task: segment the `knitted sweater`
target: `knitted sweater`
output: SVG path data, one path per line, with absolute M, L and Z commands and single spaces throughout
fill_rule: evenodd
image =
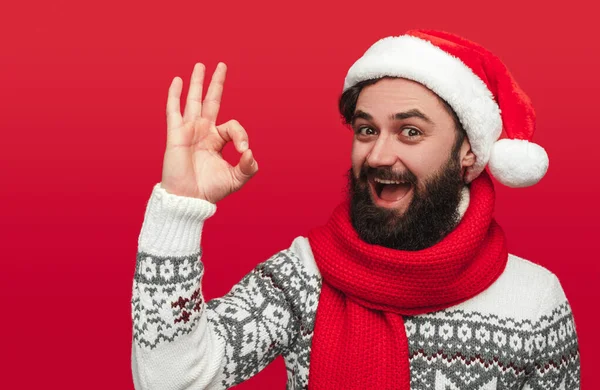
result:
M 206 201 L 169 194 L 157 183 L 148 203 L 139 239 L 132 299 L 133 337 L 132 350 L 132 372 L 136 389 L 226 389 L 252 377 L 280 355 L 284 358 L 288 376 L 287 389 L 307 389 L 310 365 L 310 352 L 321 281 L 308 240 L 303 237 L 296 238 L 291 245 L 257 266 L 224 296 L 207 302 L 203 298 L 201 287 L 203 272 L 200 243 L 203 222 L 216 212 L 216 206 Z M 412 390 L 527 389 L 536 390 L 579 389 L 580 370 L 577 337 L 570 306 L 556 276 L 544 268 L 510 254 L 505 271 L 488 289 L 461 304 L 436 312 L 404 318 L 408 341 Z

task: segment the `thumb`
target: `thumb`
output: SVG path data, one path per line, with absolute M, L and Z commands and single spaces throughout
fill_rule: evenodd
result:
M 235 176 L 242 185 L 249 180 L 258 170 L 258 164 L 254 158 L 253 154 L 251 149 L 247 149 L 242 155 L 238 164 L 234 168 L 234 172 Z

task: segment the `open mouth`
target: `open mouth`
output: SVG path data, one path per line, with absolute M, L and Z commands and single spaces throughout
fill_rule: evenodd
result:
M 404 198 L 410 191 L 412 187 L 410 183 L 402 181 L 392 180 L 387 180 L 376 178 L 370 178 L 369 182 L 374 193 L 378 198 L 384 201 L 389 202 L 395 202 L 400 200 Z

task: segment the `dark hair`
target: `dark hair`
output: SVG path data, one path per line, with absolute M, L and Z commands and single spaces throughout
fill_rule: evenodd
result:
M 339 111 L 343 119 L 344 125 L 351 125 L 351 121 L 355 111 L 358 98 L 363 88 L 376 83 L 383 78 L 379 78 L 375 79 L 370 79 L 361 81 L 343 92 L 339 99 L 338 106 Z M 446 110 L 453 118 L 457 132 L 457 137 L 452 152 L 457 155 L 463 142 L 467 135 L 457 115 L 450 105 L 436 94 L 438 98 L 443 104 Z

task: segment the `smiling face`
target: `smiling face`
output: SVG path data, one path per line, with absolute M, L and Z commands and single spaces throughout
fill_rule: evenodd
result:
M 459 124 L 452 111 L 439 97 L 419 83 L 399 78 L 384 78 L 364 86 L 360 91 L 352 114 L 348 118 L 354 133 L 352 152 L 352 167 L 349 173 L 352 218 L 354 227 L 364 241 L 398 249 L 416 250 L 429 246 L 438 241 L 454 227 L 458 216 L 457 209 L 462 188 L 464 169 L 474 163 L 475 158 L 465 137 L 460 134 Z

